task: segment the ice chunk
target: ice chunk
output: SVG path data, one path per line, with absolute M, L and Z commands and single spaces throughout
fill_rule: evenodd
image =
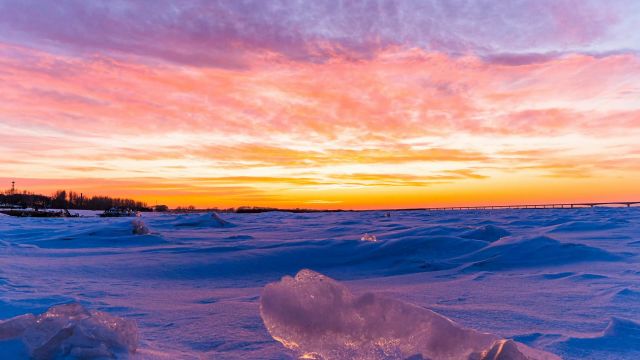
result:
M 375 242 L 377 241 L 377 237 L 374 235 L 370 235 L 372 234 L 365 233 L 361 238 L 362 241 L 366 241 Z
M 24 315 L 18 316 L 5 321 L 0 321 L 0 340 L 10 339 L 15 338 L 21 336 L 28 327 L 32 325 L 35 321 L 35 316 L 31 314 L 26 314 Z
M 132 221 L 132 233 L 136 235 L 145 235 L 150 233 L 149 229 L 143 221 L 139 219 L 136 219 Z
M 138 337 L 137 326 L 133 321 L 120 318 L 98 311 L 90 311 L 78 304 L 66 304 L 51 307 L 47 312 L 37 316 L 29 314 L 16 317 L 0 323 L 0 339 L 21 338 L 25 345 L 31 358 L 36 359 L 51 359 L 74 358 L 90 359 L 99 358 L 113 358 L 117 356 L 135 352 L 138 344 Z
M 427 309 L 369 293 L 357 296 L 351 293 L 344 285 L 311 270 L 302 270 L 294 277 L 285 277 L 279 282 L 268 284 L 263 291 L 260 308 L 262 318 L 272 337 L 302 357 L 321 359 L 410 359 L 472 360 L 525 359 L 531 360 L 559 359 L 553 355 L 536 351 L 514 342 L 502 342 L 497 336 L 463 328 L 445 317 Z M 523 355 L 521 348 L 528 354 Z
M 482 352 L 480 360 L 561 360 L 560 357 L 550 353 L 531 348 L 521 343 L 508 339 L 501 339 L 494 342 L 490 349 Z M 476 359 L 472 355 L 469 360 Z

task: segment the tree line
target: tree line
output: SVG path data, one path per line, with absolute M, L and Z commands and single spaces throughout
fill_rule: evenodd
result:
M 138 211 L 151 211 L 152 209 L 144 202 L 123 198 L 115 198 L 107 196 L 93 196 L 87 197 L 74 191 L 58 190 L 51 196 L 46 196 L 25 191 L 21 193 L 15 192 L 10 192 L 0 193 L 0 204 L 10 205 L 25 208 L 44 208 L 67 209 L 92 210 L 106 210 L 115 207 L 129 208 Z

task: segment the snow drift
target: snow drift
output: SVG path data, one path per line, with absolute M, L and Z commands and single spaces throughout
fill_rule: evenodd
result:
M 499 227 L 492 225 L 486 225 L 486 226 L 469 231 L 462 235 L 463 238 L 482 240 L 490 242 L 496 241 L 504 237 L 511 235 L 508 231 Z
M 357 296 L 351 293 L 344 285 L 311 270 L 301 270 L 294 278 L 286 276 L 280 282 L 268 284 L 262 294 L 260 308 L 261 316 L 272 337 L 303 357 L 321 359 L 404 359 L 476 360 L 505 359 L 513 360 L 558 359 L 555 355 L 531 349 L 522 344 L 501 339 L 494 335 L 465 328 L 430 310 L 370 293 Z
M 454 260 L 460 264 L 469 264 L 468 268 L 494 271 L 521 268 L 547 266 L 556 266 L 580 262 L 611 261 L 620 260 L 621 256 L 599 248 L 576 243 L 565 243 L 546 236 L 541 236 L 530 238 L 506 240 L 502 239 L 493 243 L 489 246 L 467 256 Z
M 132 221 L 128 219 L 113 218 L 115 219 L 98 224 L 80 224 L 77 229 L 73 228 L 69 230 L 49 233 L 44 232 L 39 236 L 35 236 L 30 239 L 27 239 L 22 242 L 35 245 L 40 248 L 90 248 L 132 246 L 149 246 L 154 245 L 163 244 L 167 241 L 158 233 L 152 233 L 146 223 L 142 219 L 137 218 Z
M 614 317 L 609 322 L 606 328 L 600 333 L 587 337 L 571 337 L 557 345 L 560 348 L 567 348 L 572 350 L 572 352 L 577 353 L 581 350 L 591 351 L 592 352 L 606 350 L 618 350 L 615 352 L 622 353 L 629 351 L 636 351 L 640 349 L 640 323 L 627 319 Z
M 550 348 L 557 352 L 567 356 L 567 358 L 584 359 L 637 359 L 640 351 L 640 323 L 629 319 L 624 318 L 612 317 L 604 330 L 596 333 L 573 336 L 568 337 L 560 336 L 558 341 L 552 342 Z
M 23 315 L 4 321 L 0 322 L 0 341 L 11 339 L 19 339 L 24 343 L 29 357 L 35 359 L 63 359 L 67 358 L 88 359 L 123 357 L 136 351 L 138 344 L 138 334 L 136 324 L 132 321 L 116 317 L 100 311 L 90 311 L 78 304 L 66 304 L 51 307 L 47 312 L 37 316 L 30 314 Z
M 194 215 L 189 214 L 183 216 L 176 221 L 174 225 L 178 227 L 212 227 L 216 228 L 229 227 L 234 227 L 235 225 L 223 219 L 216 213 L 206 213 L 208 214 Z

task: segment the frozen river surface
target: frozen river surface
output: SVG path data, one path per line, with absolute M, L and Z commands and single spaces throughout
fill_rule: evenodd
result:
M 220 214 L 228 224 L 206 214 L 143 214 L 141 224 L 132 227 L 132 219 L 88 217 L 60 219 L 15 218 L 0 215 L 0 320 L 28 313 L 41 314 L 54 305 L 77 303 L 94 312 L 95 318 L 114 316 L 137 324 L 139 343 L 133 359 L 294 359 L 297 355 L 270 336 L 260 315 L 260 297 L 265 286 L 307 268 L 337 280 L 355 294 L 369 293 L 430 309 L 466 327 L 514 340 L 568 359 L 639 359 L 640 351 L 640 208 L 596 208 L 592 209 L 557 209 L 430 212 L 417 211 L 394 212 L 387 218 L 383 212 Z M 3 338 L 0 330 L 0 359 L 25 359 L 28 350 L 22 341 Z

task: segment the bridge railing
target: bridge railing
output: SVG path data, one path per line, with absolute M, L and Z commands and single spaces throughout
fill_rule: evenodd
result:
M 437 207 L 425 208 L 425 210 L 433 211 L 436 210 L 475 210 L 510 209 L 538 209 L 553 208 L 557 209 L 560 208 L 603 207 L 629 207 L 640 206 L 640 201 L 623 201 L 621 202 L 592 202 L 570 203 L 533 204 L 505 205 L 492 205 L 470 206 L 459 206 Z

